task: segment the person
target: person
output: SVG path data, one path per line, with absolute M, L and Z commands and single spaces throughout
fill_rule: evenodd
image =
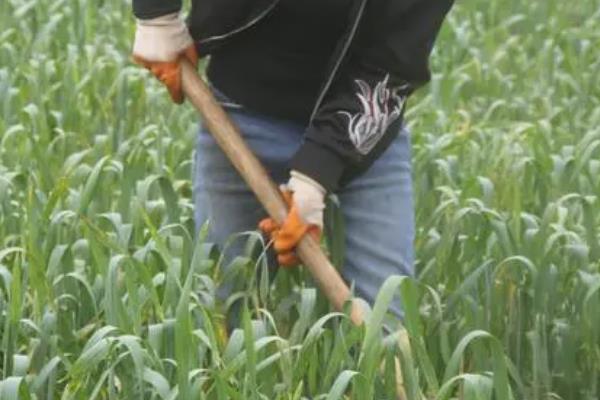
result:
M 208 80 L 238 126 L 249 145 L 276 181 L 285 184 L 285 194 L 290 206 L 289 214 L 281 226 L 266 218 L 260 205 L 204 128 L 199 132 L 195 159 L 194 190 L 197 226 L 210 220 L 209 240 L 222 246 L 233 233 L 260 228 L 273 239 L 279 262 L 283 267 L 297 264 L 294 248 L 306 233 L 321 237 L 326 195 L 335 193 L 338 197 L 345 228 L 345 258 L 341 272 L 344 279 L 353 286 L 355 295 L 372 303 L 385 278 L 395 274 L 413 275 L 414 216 L 412 194 L 410 138 L 403 119 L 408 97 L 430 79 L 428 60 L 443 21 L 454 0 L 194 0 L 186 23 L 180 16 L 181 0 L 133 0 L 133 8 L 137 21 L 133 50 L 135 60 L 147 68 L 166 85 L 175 103 L 183 102 L 179 64 L 184 57 L 196 65 L 198 57 L 210 56 L 207 72 Z M 394 303 L 390 311 L 401 317 L 401 304 Z

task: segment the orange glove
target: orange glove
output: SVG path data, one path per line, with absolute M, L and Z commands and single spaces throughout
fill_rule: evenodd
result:
M 184 99 L 181 83 L 181 75 L 180 60 L 185 57 L 196 67 L 198 62 L 198 55 L 194 43 L 184 22 L 177 12 L 149 20 L 138 20 L 133 49 L 133 58 L 135 62 L 145 67 L 166 86 L 173 101 L 178 104 L 182 103 Z
M 266 218 L 259 223 L 259 229 L 269 236 L 273 242 L 279 264 L 284 267 L 296 266 L 299 262 L 294 250 L 305 234 L 309 234 L 319 242 L 322 233 L 325 190 L 318 183 L 302 174 L 292 170 L 292 176 L 289 182 L 282 190 L 282 194 L 289 208 L 288 216 L 280 226 L 271 218 Z

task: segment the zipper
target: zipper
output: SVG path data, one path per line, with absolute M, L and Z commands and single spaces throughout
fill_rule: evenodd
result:
M 209 42 L 217 41 L 226 39 L 232 36 L 248 29 L 258 23 L 270 13 L 281 0 L 274 0 L 269 6 L 258 15 L 254 18 L 244 25 L 224 34 L 210 37 L 203 40 L 198 44 L 203 44 Z
M 353 25 L 347 39 L 333 68 L 326 83 L 323 87 L 313 109 L 309 122 L 312 122 L 321 104 L 335 77 L 343 59 L 345 56 L 356 34 L 358 27 L 366 6 L 367 0 L 361 0 L 362 2 L 358 11 Z

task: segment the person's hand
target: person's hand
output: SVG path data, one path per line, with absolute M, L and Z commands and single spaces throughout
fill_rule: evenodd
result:
M 289 207 L 289 212 L 283 223 L 279 225 L 271 218 L 266 218 L 259 223 L 259 229 L 269 236 L 273 242 L 279 264 L 285 267 L 296 266 L 299 262 L 294 250 L 300 241 L 307 233 L 313 236 L 316 240 L 320 239 L 323 226 L 324 199 L 326 192 L 322 186 L 312 179 L 296 171 L 292 171 L 290 181 L 282 187 L 282 193 Z
M 184 98 L 181 83 L 181 73 L 180 60 L 185 57 L 196 67 L 198 60 L 196 48 L 185 23 L 177 12 L 152 19 L 144 20 L 138 18 L 133 48 L 133 55 L 134 61 L 148 69 L 166 86 L 173 101 L 178 104 L 182 103 Z

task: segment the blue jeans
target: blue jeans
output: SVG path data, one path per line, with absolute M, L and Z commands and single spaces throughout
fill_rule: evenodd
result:
M 407 130 L 402 130 L 390 146 L 363 175 L 356 178 L 337 193 L 345 228 L 345 260 L 340 272 L 348 284 L 354 286 L 354 294 L 372 304 L 382 283 L 391 275 L 413 275 L 413 254 L 414 220 L 411 171 L 410 138 Z M 205 128 L 201 127 L 197 140 L 194 177 L 195 217 L 197 227 L 209 221 L 208 241 L 222 246 L 233 233 L 256 230 L 259 221 L 266 216 L 264 210 Z M 288 162 L 301 144 L 305 127 L 300 124 L 253 113 L 242 109 L 229 109 L 229 115 L 240 129 L 247 143 L 263 164 L 277 183 L 286 183 L 288 178 Z M 391 311 L 398 316 L 402 315 L 400 303 L 396 302 L 391 307 Z M 233 251 L 242 252 L 242 244 Z

